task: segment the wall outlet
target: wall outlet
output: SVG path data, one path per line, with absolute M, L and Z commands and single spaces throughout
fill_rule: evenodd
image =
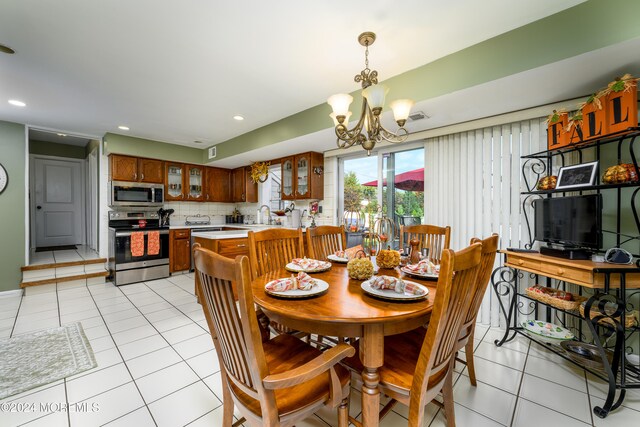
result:
M 323 209 L 321 205 L 318 207 L 318 213 L 322 213 L 323 211 Z

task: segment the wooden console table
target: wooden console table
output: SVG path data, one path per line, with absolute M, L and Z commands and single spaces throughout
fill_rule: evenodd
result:
M 504 335 L 501 340 L 496 340 L 495 345 L 500 346 L 513 339 L 519 334 L 548 348 L 568 361 L 575 363 L 560 347 L 542 343 L 528 335 L 518 321 L 518 314 L 529 315 L 537 312 L 538 306 L 547 307 L 547 322 L 551 322 L 551 309 L 581 319 L 586 323 L 603 362 L 603 371 L 580 366 L 609 384 L 609 389 L 605 403 L 602 407 L 594 406 L 594 413 L 603 419 L 621 404 L 627 388 L 640 388 L 640 366 L 630 365 L 625 359 L 625 353 L 627 334 L 640 332 L 638 326 L 627 327 L 623 319 L 627 309 L 628 290 L 640 289 L 640 268 L 636 265 L 620 265 L 582 260 L 572 260 L 543 255 L 536 253 L 507 251 L 503 250 L 504 264 L 493 272 L 491 282 L 495 292 L 499 297 L 500 308 L 506 319 L 507 327 Z M 519 289 L 519 282 L 524 276 L 523 272 L 527 272 L 538 281 L 541 276 L 547 278 L 548 287 L 552 279 L 556 279 L 559 287 L 563 282 L 578 285 L 580 295 L 584 288 L 592 289 L 593 293 L 585 304 L 584 312 L 588 317 L 592 309 L 599 314 L 587 319 L 576 312 L 563 310 L 529 297 Z M 611 364 L 607 358 L 604 344 L 600 338 L 603 332 L 609 336 L 616 335 Z M 522 312 L 522 298 L 531 301 L 530 305 L 534 307 L 530 312 Z M 610 307 L 616 307 L 615 311 L 605 310 L 605 302 Z M 602 324 L 604 318 L 611 324 Z M 508 299 L 506 305 L 503 298 Z

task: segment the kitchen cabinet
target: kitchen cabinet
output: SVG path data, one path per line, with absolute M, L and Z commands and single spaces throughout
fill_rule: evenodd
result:
M 189 201 L 204 201 L 205 172 L 204 166 L 189 165 L 185 165 L 187 187 L 186 185 L 185 199 Z
M 190 229 L 172 229 L 170 232 L 170 250 L 169 254 L 170 258 L 170 271 L 171 273 L 190 269 L 191 262 Z
M 233 170 L 231 173 L 232 190 L 231 199 L 232 202 L 241 202 L 258 203 L 258 198 L 257 183 L 254 183 L 250 176 L 250 168 L 246 167 L 242 167 Z
M 165 201 L 184 201 L 185 199 L 184 193 L 185 179 L 185 169 L 183 164 L 179 163 L 165 162 Z
M 159 160 L 112 154 L 110 157 L 110 176 L 112 181 L 144 182 L 149 183 L 163 183 L 163 162 Z
M 206 169 L 205 202 L 231 202 L 231 171 L 227 169 L 208 167 Z
M 281 199 L 286 200 L 313 199 L 323 200 L 324 195 L 324 158 L 322 153 L 314 152 L 307 152 L 288 157 L 283 158 L 281 162 L 282 177 L 281 192 Z

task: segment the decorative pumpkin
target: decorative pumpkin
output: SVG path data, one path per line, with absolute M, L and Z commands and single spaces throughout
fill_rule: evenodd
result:
M 555 189 L 555 188 L 557 184 L 557 176 L 548 176 L 541 178 L 538 182 L 537 186 L 537 190 L 550 190 Z
M 366 280 L 370 278 L 374 273 L 374 269 L 373 264 L 369 258 L 356 258 L 351 259 L 347 264 L 347 268 L 348 272 L 350 278 L 358 280 Z
M 376 264 L 381 268 L 390 269 L 394 268 L 400 264 L 400 253 L 397 251 L 389 249 L 380 250 L 376 258 Z
M 633 164 L 628 163 L 626 164 L 621 164 L 612 166 L 606 169 L 604 173 L 602 178 L 602 182 L 606 184 L 619 184 L 629 182 L 633 182 L 638 180 L 637 174 Z

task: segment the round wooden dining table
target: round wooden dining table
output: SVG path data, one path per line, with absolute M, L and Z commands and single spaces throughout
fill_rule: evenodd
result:
M 312 277 L 326 281 L 330 286 L 325 293 L 312 297 L 300 299 L 291 299 L 272 296 L 265 292 L 265 284 L 274 279 L 290 277 L 292 273 L 283 268 L 263 275 L 252 281 L 252 289 L 255 301 L 270 319 L 295 330 L 326 336 L 343 337 L 359 337 L 360 358 L 364 368 L 362 375 L 362 425 L 375 427 L 379 425 L 379 408 L 380 400 L 378 368 L 384 364 L 384 336 L 402 333 L 416 328 L 428 322 L 433 306 L 436 289 L 436 282 L 406 277 L 406 279 L 428 286 L 429 294 L 427 299 L 409 302 L 385 300 L 370 296 L 361 289 L 361 281 L 349 278 L 346 265 L 334 263 L 329 271 L 318 273 L 310 273 Z M 403 273 L 397 269 L 381 269 L 378 274 L 405 278 Z

